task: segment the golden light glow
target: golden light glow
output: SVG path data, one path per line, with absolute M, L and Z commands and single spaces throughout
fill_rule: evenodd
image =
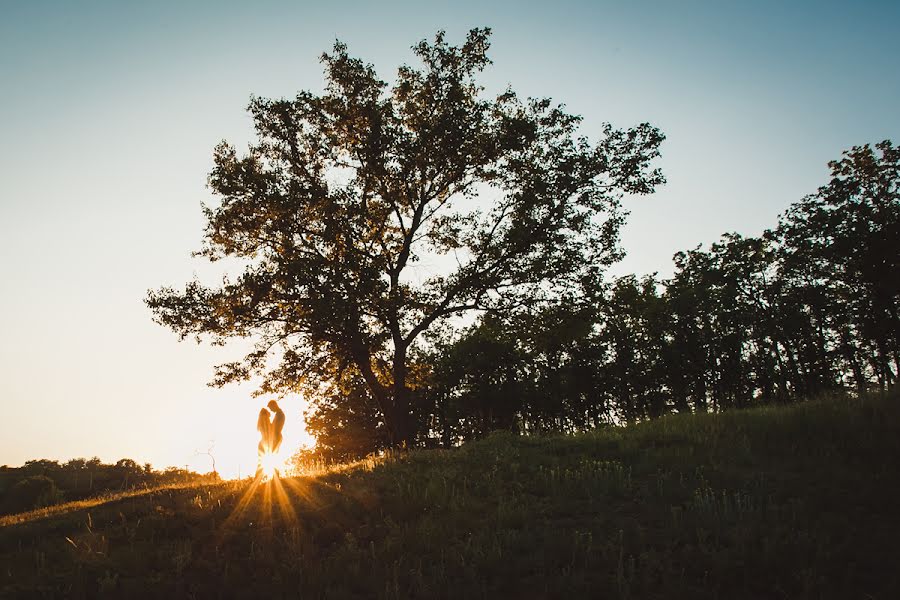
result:
M 213 456 L 219 476 L 226 480 L 254 477 L 257 468 L 260 433 L 256 428 L 259 405 L 248 401 L 246 395 L 234 398 L 228 406 L 209 407 L 207 424 L 198 418 L 191 422 L 198 427 L 208 426 L 208 431 L 190 433 L 192 446 L 189 454 L 172 459 L 172 464 L 182 467 L 187 463 L 189 469 L 203 474 L 212 471 Z M 287 412 L 288 418 L 283 431 L 283 442 L 279 450 L 286 460 L 302 447 L 313 447 L 316 441 L 306 430 L 302 414 L 306 404 L 302 399 L 294 398 L 283 403 L 283 407 Z M 212 444 L 211 456 L 204 451 Z M 286 471 L 280 471 L 284 476 Z
M 266 459 L 262 472 L 247 485 L 233 509 L 223 524 L 220 533 L 226 536 L 244 523 L 258 521 L 262 524 L 271 525 L 275 520 L 279 521 L 286 527 L 296 527 L 299 522 L 295 506 L 301 503 L 318 508 L 322 503 L 316 490 L 322 486 L 306 478 L 302 481 L 291 477 L 280 477 L 283 461 L 279 461 L 277 455 L 269 455 Z M 231 485 L 243 485 L 239 481 Z
M 269 480 L 286 473 L 286 459 L 279 453 L 265 453 L 261 458 L 261 463 L 262 475 L 264 480 Z

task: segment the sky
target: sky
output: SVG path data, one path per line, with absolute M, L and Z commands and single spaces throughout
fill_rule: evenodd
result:
M 550 97 L 583 117 L 582 132 L 596 140 L 605 121 L 622 128 L 647 121 L 667 134 L 659 163 L 669 182 L 652 196 L 629 200 L 630 217 L 621 237 L 628 256 L 613 272 L 670 275 L 674 252 L 713 242 L 725 231 L 758 236 L 791 204 L 828 181 L 827 162 L 853 146 L 900 138 L 900 2 L 642 2 L 638 1 L 476 2 L 327 2 L 65 2 L 0 0 L 0 464 L 17 466 L 30 459 L 98 456 L 107 463 L 123 458 L 208 471 L 210 444 L 222 475 L 246 474 L 255 468 L 256 416 L 263 399 L 252 399 L 250 385 L 216 389 L 207 387 L 215 364 L 238 358 L 239 350 L 178 342 L 176 334 L 153 323 L 143 300 L 148 289 L 216 275 L 190 252 L 199 248 L 203 226 L 201 203 L 215 201 L 206 186 L 214 146 L 224 138 L 242 148 L 254 138 L 246 107 L 251 96 L 292 97 L 300 90 L 320 91 L 323 83 L 318 56 L 339 38 L 390 82 L 400 64 L 414 62 L 409 46 L 443 28 L 451 42 L 462 41 L 470 27 L 492 27 L 492 63 L 482 80 L 489 91 L 510 86 L 522 96 Z M 302 424 L 303 398 L 286 397 L 285 448 L 311 443 Z

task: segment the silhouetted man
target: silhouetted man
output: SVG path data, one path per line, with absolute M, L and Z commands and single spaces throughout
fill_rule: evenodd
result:
M 272 442 L 271 451 L 273 453 L 277 453 L 283 440 L 282 433 L 285 421 L 285 415 L 275 400 L 271 400 L 267 405 L 270 410 L 275 414 L 272 422 L 271 437 Z

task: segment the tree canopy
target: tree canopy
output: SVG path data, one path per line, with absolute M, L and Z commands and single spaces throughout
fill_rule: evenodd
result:
M 213 287 L 194 279 L 182 289 L 165 287 L 149 292 L 146 301 L 158 322 L 181 334 L 221 344 L 236 336 L 254 339 L 254 349 L 241 359 L 218 367 L 214 385 L 262 377 L 261 393 L 301 391 L 331 397 L 349 380 L 362 382 L 393 445 L 415 442 L 411 397 L 416 378 L 413 357 L 428 331 L 451 324 L 454 317 L 470 311 L 504 314 L 524 306 L 534 307 L 578 299 L 596 288 L 603 268 L 619 258 L 618 233 L 624 217 L 621 202 L 625 194 L 650 194 L 664 179 L 651 165 L 664 136 L 647 123 L 626 130 L 604 125 L 602 138 L 593 142 L 578 134 L 580 119 L 548 99 L 521 99 L 510 89 L 489 98 L 477 77 L 489 64 L 489 29 L 472 29 L 461 46 L 449 45 L 443 32 L 412 47 L 419 66 L 401 65 L 391 86 L 379 78 L 373 66 L 351 56 L 343 42 L 321 56 L 327 85 L 322 95 L 302 91 L 293 100 L 253 98 L 249 106 L 258 138 L 245 154 L 224 142 L 216 148 L 209 185 L 221 202 L 205 209 L 207 224 L 199 256 L 209 260 L 239 259 L 244 270 Z

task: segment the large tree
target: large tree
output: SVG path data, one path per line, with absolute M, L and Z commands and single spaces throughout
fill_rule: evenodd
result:
M 208 221 L 200 256 L 212 261 L 238 258 L 244 271 L 214 288 L 193 280 L 182 290 L 165 287 L 149 293 L 146 300 L 157 321 L 181 334 L 220 343 L 235 337 L 253 337 L 256 346 L 244 359 L 218 367 L 215 385 L 262 376 L 262 393 L 318 389 L 351 368 L 365 383 L 394 445 L 413 442 L 409 359 L 427 331 L 469 311 L 503 311 L 576 297 L 585 286 L 595 286 L 602 268 L 619 257 L 618 231 L 623 220 L 622 195 L 650 193 L 664 178 L 649 166 L 664 136 L 648 123 L 621 131 L 604 124 L 603 137 L 593 144 L 577 132 L 580 120 L 546 98 L 522 100 L 510 89 L 490 99 L 476 78 L 488 64 L 489 29 L 473 29 L 460 47 L 447 44 L 443 32 L 412 47 L 421 67 L 401 66 L 392 87 L 378 78 L 373 66 L 350 56 L 342 42 L 321 57 L 327 85 L 321 95 L 301 91 L 294 100 L 253 98 L 250 105 L 258 140 L 244 155 L 225 142 L 216 149 L 209 184 L 222 202 L 204 210 Z

